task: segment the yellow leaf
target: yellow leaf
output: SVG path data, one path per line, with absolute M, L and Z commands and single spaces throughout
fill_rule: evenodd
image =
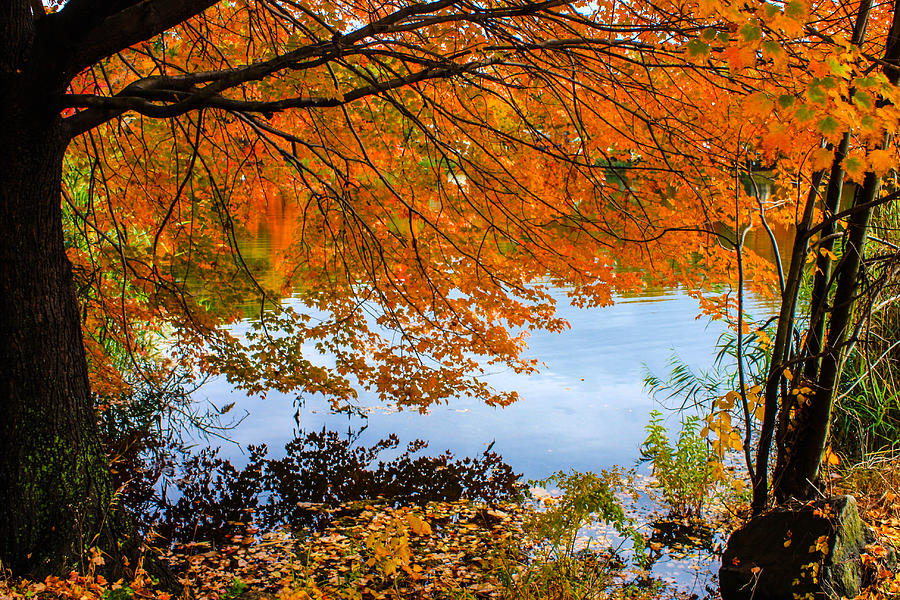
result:
M 892 154 L 886 150 L 878 149 L 869 153 L 868 158 L 870 168 L 879 176 L 884 175 L 896 166 L 896 160 Z
M 429 524 L 418 516 L 412 513 L 407 513 L 405 518 L 411 530 L 418 535 L 426 535 L 431 534 L 432 530 Z
M 830 260 L 835 261 L 837 260 L 837 256 L 831 251 L 825 248 L 820 248 L 819 252 L 824 256 L 828 257 Z
M 382 569 L 386 575 L 390 575 L 394 573 L 397 569 L 397 563 L 390 559 L 385 560 L 382 566 Z
M 818 552 L 824 554 L 828 554 L 828 535 L 822 535 L 817 539 L 815 544 L 810 547 L 810 552 Z
M 826 148 L 818 148 L 810 154 L 809 159 L 813 169 L 817 171 L 829 169 L 833 161 L 833 151 Z
M 754 415 L 757 420 L 761 421 L 764 419 L 765 407 L 763 403 L 761 403 L 755 408 Z

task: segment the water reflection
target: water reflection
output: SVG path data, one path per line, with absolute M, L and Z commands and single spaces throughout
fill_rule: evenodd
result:
M 199 392 L 219 404 L 234 402 L 248 416 L 230 435 L 238 445 L 225 449 L 227 457 L 242 460 L 238 446 L 265 442 L 271 448 L 282 448 L 299 431 L 363 429 L 359 441 L 368 445 L 391 434 L 398 434 L 403 445 L 417 438 L 428 440 L 434 451 L 452 450 L 457 455 L 478 455 L 491 442 L 510 465 L 528 478 L 540 478 L 559 469 L 597 470 L 617 464 L 634 465 L 653 401 L 642 387 L 646 369 L 663 375 L 674 351 L 686 365 L 707 369 L 715 359 L 715 343 L 724 326 L 699 318 L 697 302 L 681 291 L 658 290 L 652 295 L 617 299 L 616 305 L 600 309 L 577 309 L 568 304 L 563 290 L 557 290 L 561 315 L 571 323 L 571 330 L 560 334 L 535 331 L 529 341 L 529 354 L 544 362 L 539 375 L 519 375 L 507 370 L 492 373 L 485 378 L 496 388 L 518 390 L 522 400 L 501 410 L 462 398 L 432 408 L 428 414 L 396 410 L 365 391 L 359 396 L 363 415 L 331 414 L 327 399 L 317 396 L 298 399 L 293 395 L 272 392 L 264 399 L 247 396 L 233 389 L 223 377 L 213 380 Z M 750 312 L 762 315 L 772 309 L 766 302 L 750 299 Z
M 216 450 L 207 449 L 193 455 L 183 448 L 171 447 L 163 457 L 181 457 L 162 485 L 155 480 L 127 481 L 125 501 L 151 506 L 135 514 L 150 515 L 156 534 L 169 541 L 224 543 L 228 537 L 242 533 L 250 522 L 269 531 L 287 525 L 291 530 L 320 529 L 353 508 L 353 502 L 365 504 L 379 498 L 393 505 L 409 505 L 465 499 L 489 503 L 508 501 L 522 494 L 523 488 L 518 475 L 490 448 L 473 457 L 458 458 L 449 453 L 435 454 L 428 451 L 427 442 L 416 440 L 403 448 L 394 434 L 367 446 L 344 439 L 335 432 L 322 430 L 297 436 L 282 449 L 273 449 L 272 457 L 265 445 L 248 446 L 249 459 L 245 465 L 236 467 Z M 385 460 L 385 451 L 395 451 L 395 459 Z
M 639 294 L 616 297 L 614 306 L 581 310 L 569 304 L 564 290 L 556 290 L 560 315 L 569 321 L 571 329 L 561 334 L 533 331 L 527 354 L 543 362 L 539 375 L 519 375 L 507 370 L 492 372 L 485 379 L 497 389 L 518 391 L 522 400 L 502 410 L 462 398 L 432 408 L 426 416 L 410 410 L 399 412 L 367 392 L 360 393 L 361 415 L 331 414 L 327 398 L 270 392 L 265 400 L 238 392 L 223 378 L 215 378 L 195 395 L 219 406 L 235 402 L 235 413 L 246 412 L 246 419 L 230 434 L 236 444 L 223 448 L 224 455 L 238 462 L 247 461 L 240 448 L 264 442 L 271 448 L 282 448 L 300 431 L 339 430 L 363 430 L 359 442 L 369 444 L 396 433 L 403 445 L 418 437 L 427 440 L 435 451 L 451 450 L 458 455 L 477 455 L 491 442 L 507 461 L 527 478 L 540 478 L 560 469 L 596 470 L 618 464 L 633 465 L 653 401 L 642 387 L 646 371 L 664 375 L 674 352 L 686 366 L 708 369 L 716 357 L 716 342 L 724 327 L 700 317 L 697 302 L 680 289 L 649 289 Z M 249 237 L 240 244 L 243 255 L 264 287 L 275 287 L 279 261 L 297 235 L 298 209 L 295 203 L 275 201 L 249 223 Z M 748 233 L 746 245 L 761 254 L 774 256 L 769 238 L 761 227 Z M 748 297 L 748 312 L 759 317 L 773 314 L 772 302 Z M 792 231 L 773 225 L 782 257 L 788 255 Z M 248 318 L 258 318 L 259 303 L 248 299 Z M 328 356 L 317 357 L 323 367 L 334 361 Z

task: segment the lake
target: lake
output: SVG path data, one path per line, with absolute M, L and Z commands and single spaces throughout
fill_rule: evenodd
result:
M 698 302 L 682 291 L 664 289 L 616 299 L 614 306 L 579 310 L 568 303 L 563 290 L 556 290 L 561 314 L 572 327 L 563 333 L 533 332 L 529 342 L 529 354 L 546 363 L 539 374 L 529 376 L 501 370 L 487 377 L 496 388 L 518 390 L 522 400 L 502 409 L 463 399 L 433 407 L 426 415 L 412 410 L 399 411 L 378 401 L 373 394 L 359 394 L 365 417 L 332 413 L 325 398 L 307 398 L 300 403 L 295 396 L 271 391 L 264 400 L 234 390 L 223 377 L 211 380 L 197 394 L 221 406 L 232 401 L 244 420 L 228 434 L 234 443 L 222 446 L 222 453 L 238 466 L 247 463 L 243 450 L 249 444 L 267 443 L 272 457 L 283 456 L 283 446 L 300 431 L 343 430 L 349 438 L 367 447 L 393 433 L 401 438 L 396 454 L 417 437 L 430 443 L 426 453 L 437 454 L 449 450 L 458 457 L 480 454 L 489 446 L 526 479 L 541 479 L 558 470 L 596 471 L 614 466 L 635 467 L 651 409 L 661 407 L 642 383 L 648 371 L 665 376 L 673 354 L 695 369 L 707 369 L 714 364 L 717 338 L 724 330 L 723 324 L 698 317 Z M 700 547 L 684 555 L 666 552 L 653 565 L 653 575 L 688 593 L 706 597 L 714 590 L 719 557 Z M 748 298 L 748 312 L 757 317 L 773 313 L 772 302 Z M 680 415 L 668 411 L 668 421 L 677 433 Z M 642 501 L 640 509 L 643 514 L 654 509 Z
M 495 408 L 462 398 L 432 408 L 427 415 L 411 410 L 399 411 L 378 401 L 374 394 L 361 392 L 359 402 L 367 418 L 330 413 L 328 402 L 323 397 L 307 397 L 300 403 L 295 395 L 270 392 L 264 400 L 234 390 L 223 377 L 210 380 L 195 396 L 211 399 L 217 407 L 235 401 L 235 413 L 246 417 L 228 436 L 236 443 L 223 447 L 223 454 L 239 464 L 246 444 L 266 443 L 274 454 L 300 430 L 315 431 L 324 428 L 347 432 L 367 445 L 396 432 L 402 444 L 417 438 L 428 441 L 430 454 L 449 450 L 458 456 L 479 454 L 489 445 L 527 479 L 542 478 L 557 470 L 598 470 L 615 465 L 634 466 L 650 410 L 659 406 L 642 384 L 647 371 L 667 375 L 673 354 L 695 369 L 709 369 L 715 360 L 717 340 L 725 326 L 699 316 L 698 302 L 679 289 L 651 289 L 637 295 L 617 296 L 612 306 L 579 310 L 568 303 L 564 290 L 556 290 L 560 315 L 567 319 L 572 328 L 562 333 L 532 332 L 528 354 L 545 364 L 537 375 L 519 375 L 507 370 L 492 373 L 486 378 L 495 388 L 518 391 L 522 400 L 505 408 Z M 242 253 L 258 264 L 270 264 L 293 240 L 297 215 L 290 203 L 273 203 L 257 220 L 254 230 L 241 244 Z M 745 244 L 772 262 L 775 256 L 765 231 L 758 227 L 750 231 Z M 775 313 L 771 300 L 746 298 L 748 314 L 759 317 Z M 789 256 L 792 232 L 782 226 L 773 229 L 782 257 Z M 254 274 L 262 281 L 269 275 L 263 270 Z M 678 415 L 669 418 L 677 426 Z
M 497 388 L 518 391 L 522 400 L 505 408 L 490 407 L 464 398 L 433 407 L 426 415 L 410 409 L 400 411 L 379 401 L 372 393 L 361 392 L 359 402 L 365 417 L 330 413 L 328 402 L 320 396 L 298 401 L 295 395 L 270 392 L 264 400 L 233 389 L 223 377 L 211 380 L 195 395 L 212 400 L 218 407 L 235 401 L 235 414 L 245 414 L 243 421 L 228 435 L 236 443 L 223 447 L 223 454 L 242 464 L 241 447 L 265 442 L 275 453 L 301 429 L 308 431 L 327 429 L 349 432 L 366 446 L 394 432 L 400 436 L 401 446 L 416 438 L 428 441 L 431 454 L 449 450 L 458 456 L 479 454 L 489 445 L 527 479 L 541 478 L 559 469 L 598 470 L 615 465 L 634 466 L 650 410 L 660 407 L 642 383 L 647 372 L 666 375 L 673 354 L 696 369 L 708 369 L 715 361 L 716 341 L 724 329 L 723 324 L 698 317 L 698 302 L 679 290 L 658 290 L 637 296 L 619 297 L 612 307 L 577 309 L 568 304 L 563 290 L 557 290 L 561 315 L 569 321 L 571 329 L 562 333 L 533 332 L 529 342 L 529 354 L 545 363 L 537 375 L 520 375 L 508 370 L 491 373 L 486 379 Z M 758 315 L 771 312 L 770 304 L 750 298 L 748 312 Z

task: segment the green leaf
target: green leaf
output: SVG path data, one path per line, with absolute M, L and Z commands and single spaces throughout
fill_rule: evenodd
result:
M 826 94 L 821 85 L 814 80 L 810 85 L 807 91 L 807 96 L 809 100 L 815 103 L 824 103 L 827 97 Z
M 778 104 L 781 108 L 786 109 L 794 105 L 796 98 L 795 96 L 788 94 L 784 94 L 779 96 L 777 100 Z
M 825 135 L 831 135 L 838 132 L 839 124 L 837 120 L 830 116 L 827 116 L 819 121 L 817 126 L 820 132 Z
M 844 170 L 851 174 L 860 172 L 863 168 L 863 164 L 861 160 L 857 157 L 848 157 L 844 159 L 843 164 Z
M 703 56 L 709 53 L 709 45 L 705 42 L 699 39 L 692 39 L 687 43 L 686 48 L 690 57 Z
M 866 110 L 870 110 L 873 106 L 873 99 L 871 95 L 867 92 L 861 90 L 857 90 L 853 97 L 853 102 L 860 107 Z
M 850 74 L 852 70 L 849 65 L 845 65 L 833 58 L 829 58 L 826 62 L 827 62 L 829 66 L 832 73 L 840 77 L 845 77 Z
M 762 43 L 763 50 L 769 55 L 776 56 L 782 54 L 783 50 L 782 46 L 779 43 L 772 40 L 767 40 Z
M 707 27 L 701 32 L 701 37 L 704 41 L 711 42 L 716 38 L 718 33 L 716 29 L 711 27 Z
M 746 24 L 740 28 L 740 33 L 744 39 L 744 40 L 748 42 L 760 40 L 762 35 L 761 29 L 758 25 Z
M 806 103 L 799 105 L 794 114 L 795 118 L 802 122 L 805 122 L 810 120 L 816 116 L 816 111 L 813 107 Z
M 806 12 L 806 8 L 803 2 L 796 0 L 788 2 L 784 11 L 784 15 L 792 19 L 799 20 L 804 18 Z

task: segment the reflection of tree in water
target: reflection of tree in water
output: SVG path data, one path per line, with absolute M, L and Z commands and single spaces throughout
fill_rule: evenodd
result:
M 647 541 L 648 549 L 646 568 L 651 570 L 656 576 L 675 583 L 683 589 L 689 589 L 692 593 L 690 598 L 719 598 L 715 573 L 720 561 L 723 531 L 700 520 L 683 521 L 678 519 L 658 518 L 648 522 L 651 533 Z
M 392 504 L 422 504 L 432 501 L 452 501 L 464 498 L 489 502 L 509 499 L 522 493 L 519 478 L 497 453 L 487 450 L 477 457 L 455 458 L 449 451 L 434 457 L 419 454 L 427 445 L 425 441 L 415 440 L 398 456 L 390 460 L 378 460 L 382 452 L 398 449 L 399 439 L 393 434 L 369 447 L 354 444 L 337 433 L 323 429 L 319 432 L 302 433 L 285 447 L 284 458 L 268 458 L 266 445 L 248 447 L 249 463 L 240 469 L 218 455 L 218 449 L 204 449 L 192 455 L 184 447 L 152 454 L 155 458 L 142 464 L 132 463 L 118 475 L 124 485 L 123 501 L 139 511 L 163 538 L 174 541 L 198 540 L 220 542 L 229 535 L 244 531 L 250 521 L 264 528 L 274 528 L 285 525 L 293 529 L 320 528 L 337 516 L 351 510 L 353 501 L 381 499 Z
M 661 547 L 666 549 L 666 553 L 674 558 L 678 558 L 699 551 L 711 555 L 717 553 L 716 546 L 721 540 L 717 535 L 717 531 L 706 523 L 696 520 L 688 523 L 675 519 L 661 519 L 649 523 L 652 527 L 652 533 L 648 541 L 651 548 Z

